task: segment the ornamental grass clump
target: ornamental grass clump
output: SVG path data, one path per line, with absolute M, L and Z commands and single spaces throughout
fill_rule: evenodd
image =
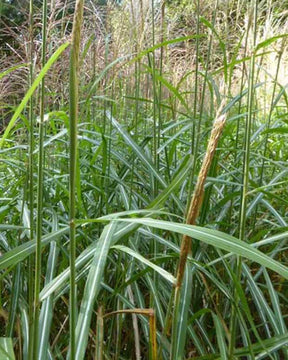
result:
M 287 111 L 287 14 L 284 1 L 248 2 L 154 1 L 91 2 L 75 1 L 29 1 L 22 10 L 11 0 L 0 5 L 1 21 L 4 30 L 0 37 L 0 110 L 4 125 L 0 137 L 0 269 L 1 273 L 0 330 L 0 359 L 78 359 L 156 360 L 247 359 L 287 359 L 287 238 Z

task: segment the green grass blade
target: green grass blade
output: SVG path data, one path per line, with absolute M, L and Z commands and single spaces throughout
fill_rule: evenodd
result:
M 219 319 L 215 313 L 212 314 L 216 332 L 217 341 L 222 360 L 226 360 L 228 359 L 227 354 L 227 348 L 225 340 L 224 332 L 223 331 L 223 327 L 220 320 Z
M 12 267 L 16 265 L 25 259 L 31 254 L 35 251 L 36 246 L 34 241 L 29 241 L 18 246 L 1 256 L 0 261 L 0 270 L 4 270 Z M 57 241 L 63 235 L 69 233 L 69 226 L 60 230 L 53 232 L 42 237 L 42 248 L 54 240 Z
M 100 289 L 108 253 L 113 236 L 116 227 L 116 223 L 112 222 L 105 227 L 98 241 L 94 254 L 93 262 L 92 262 L 85 287 L 76 328 L 76 350 L 75 355 L 77 360 L 81 360 L 85 358 L 85 353 L 88 340 L 91 318 L 95 301 Z
M 187 112 L 187 113 L 189 116 L 191 112 L 190 108 L 185 100 L 177 88 L 172 85 L 169 81 L 162 76 L 158 74 L 149 67 L 147 66 L 145 66 L 145 67 L 149 73 L 151 73 L 155 79 L 159 81 L 178 99 L 183 106 Z
M 112 248 L 123 252 L 128 254 L 142 263 L 146 265 L 157 272 L 159 274 L 171 284 L 175 284 L 176 278 L 171 274 L 165 270 L 150 261 L 145 258 L 140 254 L 128 247 L 121 245 L 116 245 L 112 247 Z
M 288 279 L 288 268 L 246 243 L 234 237 L 219 231 L 196 226 L 165 221 L 145 218 L 141 219 L 118 219 L 122 221 L 134 223 L 139 223 L 143 225 L 187 235 L 192 238 L 196 239 L 208 244 L 244 257 L 260 264 L 278 273 L 286 279 Z
M 9 74 L 15 70 L 23 67 L 27 67 L 28 64 L 18 64 L 20 65 L 16 65 L 11 67 L 6 70 L 1 72 L 0 75 L 0 80 L 5 76 Z
M 95 360 L 103 360 L 103 355 L 104 335 L 104 327 L 103 312 L 103 308 L 100 306 L 98 309 L 97 316 L 96 335 L 96 343 Z
M 288 34 L 281 34 L 283 35 L 278 35 L 267 39 L 263 41 L 258 44 L 257 45 L 255 49 L 255 53 L 259 50 L 266 47 L 270 45 L 276 41 L 280 39 L 286 38 L 288 35 Z
M 177 300 L 174 305 L 173 314 L 173 329 L 171 343 L 171 350 L 170 359 L 181 360 L 184 358 L 185 350 L 187 329 L 188 323 L 188 315 L 191 302 L 192 292 L 192 275 L 191 271 L 189 264 L 186 264 L 185 273 L 184 272 L 183 282 L 180 291 L 180 296 Z
M 273 286 L 272 282 L 266 270 L 264 270 L 264 275 L 267 285 L 270 297 L 274 312 L 275 319 L 277 322 L 278 327 L 282 334 L 286 334 L 287 333 L 287 329 L 286 325 L 284 321 L 284 317 L 282 313 L 279 301 L 279 297 L 276 291 Z
M 14 330 L 15 322 L 18 306 L 20 290 L 21 270 L 21 268 L 19 264 L 18 265 L 15 270 L 13 278 L 12 291 L 11 307 L 9 313 L 9 320 L 7 328 L 7 334 L 6 332 L 7 337 L 11 337 L 12 338 Z
M 7 126 L 3 135 L 0 140 L 0 149 L 2 148 L 6 138 L 8 137 L 10 132 L 18 118 L 34 92 L 37 88 L 48 71 L 55 62 L 63 52 L 69 45 L 69 41 L 60 46 L 54 53 L 47 62 L 46 64 L 34 81 L 32 85 L 25 95 L 19 106 L 17 108 L 12 118 Z
M 22 349 L 23 353 L 23 360 L 27 360 L 28 358 L 28 354 L 29 332 L 29 318 L 27 309 L 25 308 L 21 302 L 20 301 L 19 308 L 20 313 L 21 329 L 22 329 L 21 333 L 23 341 Z
M 2 337 L 0 337 L 0 359 L 3 360 L 15 360 L 15 356 L 13 348 L 12 338 Z
M 39 324 L 39 338 L 38 359 L 46 360 L 47 358 L 49 339 L 53 316 L 53 300 L 52 295 L 46 299 L 43 303 L 41 308 Z M 45 279 L 45 284 L 49 283 L 53 278 L 56 267 L 58 254 L 59 250 L 55 241 L 50 243 L 50 250 L 48 258 L 47 269 Z

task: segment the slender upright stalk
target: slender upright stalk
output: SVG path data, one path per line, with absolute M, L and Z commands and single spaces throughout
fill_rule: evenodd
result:
M 153 309 L 152 308 L 149 314 L 150 336 L 151 357 L 151 360 L 156 360 L 157 358 L 157 341 L 156 334 L 157 336 L 156 323 L 156 318 L 155 313 Z
M 156 69 L 155 56 L 155 52 L 153 51 L 151 66 L 152 64 L 152 73 L 153 95 L 153 152 L 153 156 L 155 168 L 158 170 L 159 166 L 159 156 L 157 153 L 157 149 L 159 145 L 158 133 L 157 128 L 158 124 L 157 117 L 157 113 L 158 97 L 157 90 Z M 152 23 L 152 46 L 155 46 L 155 7 L 154 0 L 151 0 Z M 154 198 L 157 196 L 158 192 L 158 182 L 156 178 L 154 178 Z
M 101 306 L 99 306 L 97 316 L 96 335 L 96 343 L 95 360 L 103 360 L 103 352 L 104 334 L 104 330 L 103 311 L 103 307 Z
M 204 105 L 206 97 L 205 97 L 207 82 L 208 84 L 208 74 L 209 66 L 211 59 L 212 48 L 213 42 L 213 33 L 211 33 L 209 37 L 209 43 L 208 47 L 207 56 L 205 67 L 205 72 L 203 86 L 201 97 L 199 113 L 199 126 L 201 125 L 204 111 Z M 215 7 L 213 11 L 212 26 L 215 27 L 216 18 L 218 7 L 218 0 L 216 0 L 215 3 Z M 195 122 L 196 111 L 196 107 L 194 104 L 194 120 Z M 197 35 L 199 35 L 199 29 L 196 31 L 198 31 Z M 198 37 L 196 41 L 200 42 Z
M 139 106 L 140 84 L 140 80 L 141 72 L 140 74 L 141 64 L 140 59 L 135 62 L 135 68 L 134 72 L 135 78 L 135 101 L 134 124 L 135 133 L 134 138 L 137 143 L 138 135 L 138 130 L 139 110 Z M 134 11 L 132 12 L 133 16 L 134 43 L 134 52 L 138 55 L 141 48 L 141 37 L 143 34 L 143 27 L 138 30 L 138 24 L 137 20 L 140 21 L 140 24 L 143 24 L 143 5 L 141 1 L 140 6 L 140 18 L 137 19 L 134 13 Z M 133 191 L 134 191 L 134 183 L 135 179 L 134 178 L 135 169 L 136 163 L 135 165 L 136 158 L 134 154 L 132 154 L 132 165 L 130 181 L 129 204 L 129 209 L 131 208 Z M 131 10 L 133 6 L 133 0 L 131 0 Z
M 84 0 L 77 0 L 75 6 L 72 35 L 72 40 L 70 56 L 70 154 L 69 193 L 69 211 L 70 233 L 70 310 L 70 359 L 75 360 L 75 352 L 76 348 L 75 343 L 76 316 L 77 308 L 76 283 L 75 279 L 76 273 L 75 269 L 76 249 L 76 233 L 75 228 L 76 206 L 76 185 L 77 163 L 77 133 L 78 111 L 78 80 L 79 64 L 80 42 L 81 29 L 83 14 Z
M 281 48 L 278 54 L 278 57 L 276 71 L 274 80 L 270 106 L 266 128 L 268 130 L 270 129 L 273 111 L 274 109 L 274 104 L 277 85 L 279 72 L 284 48 L 286 39 L 284 38 L 282 41 Z M 260 187 L 262 186 L 263 178 L 265 170 L 267 151 L 268 153 L 268 145 L 269 133 L 267 132 L 264 142 L 264 148 L 260 173 L 260 177 L 259 179 L 258 186 Z M 257 214 L 258 204 L 256 204 L 254 216 L 255 221 L 254 222 L 254 227 L 256 224 L 256 218 Z
M 198 137 L 199 137 L 197 133 L 197 137 L 196 135 L 196 121 L 197 109 L 198 87 L 198 82 L 199 60 L 199 45 L 200 13 L 200 5 L 199 0 L 197 0 L 197 11 L 196 40 L 196 46 L 195 67 L 195 72 L 194 93 L 193 112 L 192 145 L 192 154 L 194 154 L 194 161 L 192 175 L 192 181 L 195 171 L 196 163 L 197 159 Z M 199 134 L 200 128 L 200 122 L 198 122 L 197 131 Z M 193 180 L 191 183 L 191 188 L 192 186 Z M 195 142 L 196 139 L 196 144 Z
M 29 186 L 29 197 L 28 201 L 29 205 L 29 213 L 30 227 L 29 238 L 31 242 L 33 240 L 34 230 L 34 187 L 34 159 L 33 155 L 34 147 L 34 135 L 33 112 L 33 97 L 31 96 L 29 104 L 29 166 L 28 164 L 29 172 L 29 176 L 28 180 Z M 34 257 L 31 255 L 28 259 L 28 295 L 29 317 L 29 336 L 28 355 L 28 359 L 32 359 L 33 349 L 33 341 L 32 343 L 33 335 L 33 285 L 34 287 L 33 278 L 33 267 Z M 29 5 L 29 47 L 30 45 L 29 54 L 30 59 L 29 74 L 29 87 L 31 87 L 33 82 L 34 72 L 33 59 L 34 55 L 33 42 L 33 0 L 30 0 Z
M 153 139 L 152 150 L 154 165 L 156 170 L 159 171 L 159 156 L 157 151 L 159 144 L 159 140 L 157 127 L 159 127 L 159 119 L 157 119 L 158 112 L 157 111 L 158 100 L 157 87 L 156 71 L 155 51 L 153 51 L 152 59 L 151 63 L 152 69 L 152 74 L 153 96 Z M 155 46 L 155 5 L 154 0 L 151 0 L 152 24 L 152 45 Z M 156 198 L 158 194 L 158 180 L 153 176 L 153 198 Z M 155 254 L 158 253 L 158 241 L 153 240 L 151 245 L 151 252 Z M 154 297 L 151 293 L 150 300 L 150 307 L 154 307 Z M 153 277 L 154 281 L 157 287 L 157 275 L 154 271 Z
M 257 0 L 255 0 L 253 5 L 254 9 L 254 24 L 253 28 L 254 39 L 253 43 L 254 47 L 251 59 L 250 68 L 249 82 L 248 95 L 248 109 L 247 120 L 245 130 L 244 158 L 243 171 L 243 189 L 242 193 L 241 206 L 239 234 L 240 239 L 244 240 L 245 235 L 246 213 L 247 195 L 248 191 L 249 171 L 250 149 L 251 128 L 253 112 L 254 78 L 255 66 L 255 53 L 254 51 L 256 43 L 257 15 Z
M 149 317 L 150 334 L 149 334 L 150 356 L 149 358 L 152 360 L 156 360 L 157 358 L 157 342 L 156 319 L 156 315 L 154 309 L 151 308 L 147 309 L 142 309 L 134 308 L 136 309 L 131 309 L 119 310 L 108 313 L 104 315 L 101 314 L 103 320 L 114 315 L 125 314 L 134 314 L 143 315 Z
M 240 119 L 237 119 L 236 132 L 234 147 L 234 162 L 236 167 L 239 162 L 239 154 L 238 149 L 239 151 L 240 133 L 240 127 L 241 129 Z M 244 87 L 245 80 L 246 68 L 245 62 L 243 62 L 241 69 L 240 92 L 240 93 L 243 91 Z M 247 32 L 245 38 L 244 52 L 243 56 L 246 56 L 248 43 L 248 38 L 250 25 L 249 21 L 247 28 Z M 230 209 L 229 212 L 229 217 L 231 223 L 232 214 L 232 211 L 234 207 L 234 205 L 235 199 L 231 199 Z M 238 111 L 239 115 L 241 113 L 242 103 L 242 98 L 239 99 L 238 107 Z M 235 186 L 233 185 L 231 189 L 232 194 L 235 190 Z
M 193 165 L 191 175 L 189 180 L 188 193 L 188 199 L 192 198 L 191 197 L 193 186 L 193 182 L 196 169 L 197 162 L 197 158 L 199 142 L 199 135 L 201 127 L 201 121 L 200 117 L 196 128 L 197 107 L 198 93 L 198 86 L 199 64 L 199 44 L 200 22 L 200 4 L 199 0 L 197 0 L 197 11 L 196 40 L 196 44 L 195 67 L 195 71 L 194 90 L 193 113 L 193 120 L 191 146 L 191 151 L 194 157 L 193 161 Z M 188 210 L 189 202 L 187 202 L 186 214 Z
M 157 135 L 158 139 L 158 148 L 161 144 L 161 140 L 162 122 L 161 101 L 162 103 L 162 83 L 160 80 L 159 85 L 158 106 L 158 131 Z M 161 7 L 161 35 L 160 42 L 163 43 L 165 39 L 164 33 L 165 27 L 165 0 L 163 0 Z M 165 48 L 163 45 L 160 49 L 159 73 L 159 74 L 162 78 L 163 73 L 164 53 Z M 167 150 L 165 147 L 165 155 L 167 159 Z M 169 162 L 167 161 L 168 167 L 167 165 L 167 170 L 169 170 Z M 167 171 L 168 178 L 170 176 L 169 171 Z
M 248 111 L 246 124 L 245 128 L 244 151 L 243 174 L 243 182 L 241 202 L 240 220 L 239 231 L 239 236 L 240 240 L 245 241 L 246 219 L 247 196 L 248 190 L 249 176 L 250 154 L 250 150 L 251 128 L 253 113 L 254 84 L 255 62 L 255 55 L 257 28 L 257 10 L 258 6 L 257 0 L 252 1 L 253 17 L 253 46 L 251 59 L 250 66 L 249 76 L 248 97 Z M 232 309 L 230 327 L 231 336 L 229 346 L 229 359 L 233 359 L 234 355 L 234 351 L 236 338 L 237 320 L 237 312 L 236 308 L 239 299 L 235 288 L 235 297 L 234 297 L 236 306 L 235 305 Z M 239 281 L 241 276 L 242 261 L 241 257 L 237 256 L 237 263 L 236 276 Z
M 205 73 L 203 82 L 203 86 L 202 90 L 201 97 L 199 112 L 199 126 L 201 126 L 202 121 L 204 112 L 204 108 L 205 100 L 207 100 L 206 93 L 206 89 L 208 82 L 208 78 L 209 64 L 210 64 L 213 45 L 214 34 L 212 32 L 209 37 L 209 42 L 206 61 L 205 66 Z M 201 212 L 200 226 L 201 225 L 202 225 L 206 216 L 207 212 L 209 208 L 210 201 L 209 201 L 213 186 L 210 186 L 207 190 L 206 188 L 205 198 L 203 202 L 203 208 Z M 218 7 L 218 0 L 216 0 L 215 3 L 215 7 L 213 11 L 212 23 L 213 29 L 215 26 L 216 19 Z M 212 163 L 211 168 L 215 167 Z M 217 162 L 215 158 L 214 163 Z M 199 132 L 197 136 L 199 137 Z M 196 161 L 196 157 L 194 160 Z
M 106 195 L 108 191 L 108 183 L 107 178 L 110 176 L 107 174 L 108 166 L 103 162 L 102 166 L 101 183 L 100 207 L 101 211 L 103 210 L 104 206 L 105 205 L 107 213 L 109 212 L 108 207 L 108 203 Z M 108 29 L 108 25 L 106 21 L 105 26 L 105 68 L 108 64 L 109 46 Z M 107 126 L 106 111 L 109 106 L 109 103 L 105 100 L 104 100 L 103 123 L 102 129 L 102 133 L 105 140 Z M 104 97 L 106 97 L 107 91 L 107 85 L 109 80 L 109 76 L 108 71 L 105 75 L 104 86 Z M 103 160 L 107 153 L 107 143 L 103 148 Z M 108 131 L 108 134 L 111 127 L 111 123 L 110 123 Z M 108 138 L 109 140 L 109 135 Z
M 33 359 L 37 360 L 38 348 L 39 326 L 39 306 L 40 308 L 39 296 L 41 284 L 41 253 L 42 223 L 43 197 L 43 181 L 44 145 L 44 112 L 45 90 L 45 78 L 43 78 L 41 84 L 40 107 L 39 141 L 38 167 L 37 182 L 37 212 L 36 235 L 36 244 L 35 267 L 34 301 L 33 331 Z M 47 25 L 47 0 L 43 0 L 42 21 L 42 69 L 45 65 L 46 61 L 46 47 Z

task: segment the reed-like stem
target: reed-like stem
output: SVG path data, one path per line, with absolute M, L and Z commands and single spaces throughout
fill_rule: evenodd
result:
M 282 41 L 281 48 L 278 54 L 277 66 L 276 69 L 271 98 L 270 107 L 266 126 L 266 130 L 269 130 L 271 125 L 272 116 L 274 109 L 274 105 L 276 90 L 278 83 L 278 79 L 281 63 L 281 61 L 285 44 L 286 40 L 286 38 L 285 37 Z M 264 144 L 263 149 L 264 147 L 262 162 L 260 173 L 259 184 L 258 182 L 259 187 L 263 185 L 263 178 L 265 170 L 266 158 L 268 150 L 268 144 L 269 134 L 268 131 L 265 137 Z M 256 217 L 257 213 L 257 204 L 255 208 L 255 213 L 254 217 Z M 254 226 L 256 222 L 255 220 L 254 224 Z
M 156 321 L 156 317 L 154 309 L 148 308 L 150 309 L 138 309 L 134 308 L 136 309 L 128 309 L 115 311 L 105 314 L 102 318 L 106 318 L 114 315 L 125 314 L 135 314 L 147 316 L 149 317 L 150 335 L 149 334 L 150 348 L 150 356 L 151 360 L 157 360 L 157 340 Z
M 103 312 L 103 308 L 101 305 L 98 309 L 97 317 L 96 334 L 96 345 L 95 360 L 102 360 L 103 358 L 103 351 L 104 333 L 104 329 Z
M 194 90 L 193 109 L 193 123 L 191 137 L 191 151 L 194 157 L 192 170 L 189 181 L 188 192 L 188 199 L 190 199 L 192 192 L 193 184 L 196 168 L 199 143 L 199 135 L 201 127 L 201 118 L 199 118 L 198 124 L 196 127 L 196 121 L 198 106 L 197 108 L 198 98 L 198 90 L 199 92 L 198 86 L 199 78 L 198 80 L 199 74 L 199 59 L 200 49 L 199 44 L 200 22 L 200 2 L 201 1 L 197 0 L 196 4 L 197 12 L 196 17 L 197 21 L 196 26 L 196 43 L 195 66 Z M 189 202 L 187 202 L 186 214 L 188 211 Z
M 70 161 L 69 180 L 69 210 L 70 232 L 70 307 L 69 311 L 70 319 L 70 359 L 75 360 L 75 350 L 76 352 L 75 336 L 77 309 L 76 280 L 75 259 L 76 261 L 76 233 L 75 228 L 76 206 L 76 187 L 77 165 L 77 135 L 78 113 L 78 80 L 79 64 L 80 42 L 81 30 L 83 14 L 84 0 L 77 0 L 75 6 L 72 35 L 72 40 L 70 56 L 70 120 L 70 152 L 69 157 Z
M 39 311 L 40 305 L 39 296 L 41 285 L 41 245 L 42 232 L 43 204 L 43 196 L 44 178 L 43 174 L 44 164 L 44 116 L 45 94 L 45 77 L 42 78 L 41 84 L 40 107 L 39 141 L 38 167 L 37 180 L 37 211 L 36 234 L 36 243 L 35 266 L 34 302 L 33 331 L 33 359 L 37 360 L 38 354 L 39 323 Z M 46 48 L 47 26 L 47 0 L 43 0 L 42 17 L 42 68 L 44 68 L 46 61 Z
M 153 155 L 154 163 L 155 168 L 158 170 L 159 166 L 159 156 L 157 153 L 157 149 L 159 145 L 159 140 L 157 127 L 159 126 L 157 116 L 157 110 L 158 100 L 157 87 L 156 70 L 155 51 L 153 51 L 152 56 L 151 67 L 152 65 L 152 73 L 153 95 L 153 147 L 152 151 Z M 154 0 L 151 0 L 152 23 L 152 46 L 155 46 L 155 7 Z M 154 197 L 156 197 L 158 193 L 158 182 L 156 178 L 154 178 Z
M 194 153 L 194 161 L 192 175 L 192 181 L 195 171 L 197 158 L 198 146 L 198 137 L 196 133 L 196 117 L 197 113 L 198 91 L 198 83 L 199 59 L 199 55 L 200 51 L 199 46 L 199 42 L 200 20 L 200 4 L 199 0 L 197 0 L 197 12 L 196 35 L 196 44 L 195 67 L 195 72 L 194 89 L 193 112 L 193 120 L 192 137 L 191 150 L 193 155 Z M 199 132 L 201 123 L 199 122 L 197 128 L 199 134 Z M 191 182 L 191 186 L 192 188 L 193 181 Z M 192 193 L 190 189 L 189 189 L 191 194 Z
M 29 186 L 29 191 L 28 193 L 29 197 L 28 201 L 29 205 L 29 217 L 30 225 L 29 238 L 32 242 L 34 235 L 34 158 L 33 154 L 34 148 L 34 140 L 33 107 L 33 97 L 31 96 L 29 103 L 29 162 L 28 166 L 29 170 L 28 180 Z M 31 255 L 28 259 L 28 304 L 29 308 L 28 312 L 29 316 L 29 332 L 28 355 L 28 359 L 31 360 L 33 355 L 33 288 L 34 284 L 33 277 L 33 272 L 34 256 Z M 34 39 L 33 34 L 33 0 L 30 0 L 29 5 L 29 47 L 30 45 L 29 54 L 30 59 L 29 74 L 29 87 L 31 87 L 33 82 L 34 74 L 34 68 L 33 59 L 34 55 L 33 42 Z
M 257 15 L 258 5 L 257 0 L 252 1 L 253 17 L 253 46 L 250 64 L 249 79 L 247 108 L 247 117 L 245 129 L 244 148 L 243 177 L 243 183 L 241 201 L 241 203 L 239 233 L 239 238 L 243 241 L 245 240 L 247 196 L 248 192 L 249 178 L 250 156 L 251 127 L 252 123 L 253 111 L 254 89 L 255 58 L 256 41 L 257 31 Z M 230 327 L 230 332 L 231 334 L 229 346 L 229 359 L 232 360 L 234 357 L 234 351 L 236 339 L 237 321 L 237 309 L 236 309 L 239 299 L 237 291 L 235 288 L 234 294 L 235 306 L 232 307 Z M 240 282 L 242 265 L 242 258 L 238 256 L 237 258 L 236 271 L 236 277 Z

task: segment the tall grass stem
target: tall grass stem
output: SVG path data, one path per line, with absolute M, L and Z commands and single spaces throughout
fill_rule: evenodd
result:
M 39 141 L 38 167 L 37 180 L 37 211 L 36 234 L 36 243 L 35 266 L 34 302 L 33 331 L 33 359 L 38 360 L 39 320 L 39 311 L 40 305 L 39 296 L 41 285 L 41 253 L 42 249 L 41 244 L 42 233 L 43 205 L 44 171 L 43 173 L 44 165 L 44 117 L 45 95 L 45 77 L 42 78 L 41 84 L 40 107 Z M 46 61 L 47 14 L 47 0 L 44 0 L 42 8 L 42 68 L 44 68 Z
M 253 112 L 254 85 L 255 63 L 255 55 L 257 32 L 257 22 L 258 4 L 257 0 L 254 0 L 251 4 L 251 11 L 253 8 L 253 30 L 252 34 L 253 38 L 253 46 L 250 63 L 248 91 L 247 108 L 247 118 L 245 127 L 244 148 L 243 175 L 243 184 L 241 198 L 240 220 L 239 229 L 239 237 L 243 242 L 245 239 L 246 223 L 247 197 L 249 182 L 250 154 L 251 131 Z M 234 290 L 235 300 L 235 304 L 232 308 L 231 313 L 230 332 L 229 355 L 229 359 L 232 360 L 234 356 L 235 345 L 237 332 L 237 309 L 236 309 L 239 299 L 236 287 Z M 236 269 L 236 277 L 239 282 L 241 277 L 242 260 L 241 256 L 237 256 Z
M 75 6 L 72 35 L 72 40 L 70 56 L 70 82 L 69 86 L 70 106 L 69 122 L 70 126 L 70 150 L 69 158 L 70 163 L 69 178 L 69 211 L 70 233 L 70 247 L 69 251 L 70 259 L 70 306 L 69 310 L 70 320 L 70 353 L 69 351 L 70 360 L 76 360 L 75 357 L 76 346 L 75 341 L 75 335 L 77 310 L 76 277 L 75 261 L 76 259 L 76 231 L 75 227 L 76 209 L 76 187 L 77 165 L 77 135 L 78 113 L 78 79 L 79 65 L 80 43 L 81 30 L 83 14 L 84 0 L 77 0 Z
M 29 189 L 28 193 L 29 197 L 28 201 L 29 205 L 29 219 L 30 225 L 29 236 L 29 240 L 32 241 L 34 237 L 34 158 L 33 154 L 34 148 L 34 139 L 33 106 L 33 96 L 31 96 L 29 103 L 29 162 L 28 166 L 29 170 Z M 29 337 L 28 350 L 28 359 L 32 360 L 33 352 L 33 288 L 34 284 L 33 277 L 33 272 L 34 256 L 30 255 L 28 259 L 28 300 L 29 328 Z M 34 38 L 33 33 L 33 6 L 34 8 L 33 0 L 30 0 L 29 5 L 29 45 L 30 49 L 29 54 L 30 58 L 29 75 L 29 87 L 33 85 L 34 71 L 33 59 L 34 55 L 33 42 Z

